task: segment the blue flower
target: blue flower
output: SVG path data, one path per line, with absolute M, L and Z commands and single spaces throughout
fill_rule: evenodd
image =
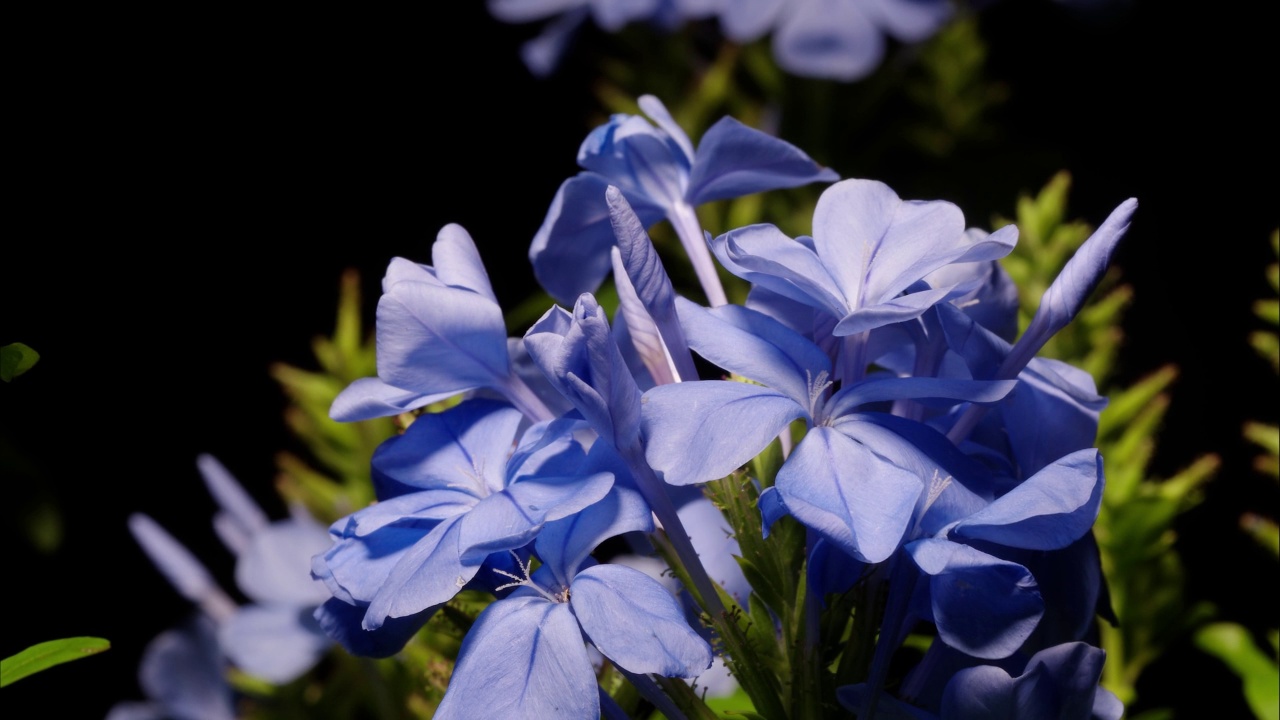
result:
M 953 4 L 947 0 L 725 0 L 718 15 L 726 36 L 738 42 L 754 41 L 772 30 L 772 50 L 779 67 L 797 75 L 842 81 L 858 80 L 871 73 L 878 65 L 886 49 L 885 34 L 905 43 L 919 42 L 933 35 L 953 14 Z
M 312 572 L 326 583 L 335 598 L 324 607 L 322 622 L 336 628 L 358 614 L 363 631 L 376 631 L 391 619 L 419 616 L 453 597 L 477 575 L 495 552 L 500 557 L 531 542 L 547 522 L 571 515 L 602 498 L 613 484 L 612 473 L 594 471 L 572 432 L 579 423 L 567 419 L 538 424 L 519 435 L 524 416 L 509 404 L 477 397 L 445 412 L 420 416 L 404 434 L 382 443 L 373 459 L 374 475 L 380 477 L 378 503 L 334 523 L 330 531 L 336 543 L 313 561 Z M 398 638 L 402 625 L 391 629 Z
M 124 702 L 115 704 L 109 711 L 106 720 L 233 720 L 236 716 L 232 690 L 225 677 L 226 661 L 216 637 L 217 632 L 214 620 L 200 612 L 182 626 L 162 632 L 146 646 L 139 669 L 138 682 L 148 699 L 144 702 Z
M 591 132 L 578 151 L 578 162 L 586 171 L 562 183 L 528 252 L 538 280 L 554 298 L 568 306 L 583 292 L 593 292 L 610 270 L 609 250 L 615 241 L 605 197 L 606 188 L 612 184 L 620 190 L 646 228 L 665 218 L 672 223 L 713 306 L 726 302 L 694 210 L 701 203 L 838 178 L 833 171 L 821 168 L 798 148 L 725 116 L 707 131 L 695 152 L 692 142 L 657 98 L 647 95 L 638 99 L 640 107 L 656 125 L 641 116 L 620 114 Z
M 357 380 L 339 394 L 329 411 L 334 420 L 351 421 L 402 413 L 466 391 L 485 388 L 498 392 L 534 420 L 549 420 L 553 415 L 516 370 L 501 310 L 472 237 L 461 226 L 450 224 L 441 229 L 432 248 L 433 266 L 421 265 L 399 257 L 392 261 L 383 280 L 376 321 L 377 377 Z
M 677 601 L 659 582 L 632 568 L 613 564 L 597 565 L 588 554 L 603 540 L 625 532 L 652 530 L 649 507 L 635 492 L 617 485 L 605 499 L 572 517 L 549 523 L 534 543 L 543 564 L 531 577 L 527 565 L 517 574 L 509 574 L 516 589 L 509 597 L 494 602 L 477 619 L 463 643 L 446 695 L 435 715 L 439 719 L 474 717 L 477 698 L 483 698 L 486 716 L 522 718 L 550 717 L 593 720 L 600 717 L 600 694 L 583 636 L 625 673 L 637 677 L 650 673 L 691 678 L 704 672 L 712 663 L 711 647 L 687 624 Z
M 201 475 L 219 506 L 213 525 L 226 546 L 236 555 L 236 584 L 250 602 L 239 606 L 225 594 L 199 560 L 147 515 L 136 514 L 129 519 L 129 528 L 145 552 L 180 594 L 200 607 L 215 624 L 220 651 L 240 670 L 278 685 L 290 682 L 311 669 L 332 644 L 312 616 L 316 607 L 330 597 L 323 584 L 310 577 L 311 557 L 330 546 L 325 529 L 298 507 L 290 518 L 272 522 L 216 458 L 204 454 L 197 460 Z

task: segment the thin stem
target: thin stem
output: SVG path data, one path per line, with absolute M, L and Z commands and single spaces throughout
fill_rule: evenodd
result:
M 706 242 L 702 228 L 693 207 L 683 202 L 676 204 L 667 216 L 681 241 L 710 305 L 716 307 L 727 304 L 727 297 L 717 273 L 716 266 Z

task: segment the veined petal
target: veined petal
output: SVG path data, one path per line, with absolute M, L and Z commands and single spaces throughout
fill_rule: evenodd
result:
M 820 308 L 837 317 L 843 317 L 850 304 L 816 252 L 805 244 L 786 236 L 775 225 L 757 224 L 734 230 L 717 237 L 710 242 L 712 250 L 723 266 L 733 274 L 761 287 L 804 305 Z
M 633 673 L 654 673 L 669 677 L 695 677 L 710 667 L 712 656 L 711 648 L 685 621 L 683 612 L 676 600 L 661 584 L 639 571 L 620 565 L 597 565 L 580 573 L 573 579 L 569 604 L 586 634 L 604 655 L 624 669 Z
M 471 291 L 452 287 L 440 287 L 414 282 L 399 282 L 383 295 L 378 304 L 376 342 L 378 376 L 388 384 L 423 394 L 457 392 L 475 387 L 490 386 L 510 373 L 506 344 L 506 331 L 500 307 L 483 296 Z
M 952 537 L 994 542 L 1005 546 L 1033 550 L 1056 550 L 1068 546 L 1089 531 L 1099 511 L 1103 487 L 1102 459 L 1097 450 L 1090 448 L 1073 453 L 1046 467 L 985 508 L 955 524 L 949 531 Z
M 477 703 L 483 703 L 483 715 L 487 717 L 535 720 L 554 718 L 569 720 L 599 720 L 600 710 L 595 678 L 578 625 L 568 605 L 548 602 L 538 596 L 514 595 L 492 604 L 481 613 L 464 640 L 445 696 L 434 716 L 438 720 L 463 720 L 476 717 Z
M 685 198 L 693 206 L 716 200 L 735 198 L 769 190 L 798 187 L 816 181 L 832 182 L 840 178 L 833 170 L 821 167 L 800 149 L 785 141 L 746 125 L 727 115 L 715 123 L 701 138 L 696 153 Z
M 867 180 L 843 180 L 824 191 L 815 209 L 813 224 L 816 250 L 849 301 L 849 312 L 891 300 L 932 271 L 964 255 L 971 242 L 966 235 L 963 215 L 955 205 L 944 201 L 903 201 L 885 184 Z
M 824 373 L 829 377 L 831 366 L 828 356 L 813 343 L 766 315 L 740 306 L 727 305 L 709 310 L 682 298 L 677 303 L 682 323 L 687 331 L 691 346 L 700 355 L 718 366 L 783 393 L 807 410 L 824 389 L 820 385 L 825 382 Z
M 774 390 L 750 384 L 726 381 L 695 381 L 655 387 L 646 392 L 642 399 L 641 423 L 646 445 L 646 460 L 671 485 L 687 485 L 724 477 L 752 458 L 768 445 L 790 421 L 806 416 L 806 411 L 792 399 Z
M 578 163 L 587 170 L 599 174 L 618 187 L 634 202 L 640 198 L 668 210 L 684 198 L 689 172 L 689 160 L 676 141 L 641 116 L 617 114 L 607 123 L 593 130 L 584 141 L 579 150 Z
M 424 526 L 403 526 L 389 525 L 362 537 L 348 537 L 338 540 L 327 552 L 312 558 L 312 575 L 324 582 L 333 596 L 349 604 L 368 604 L 385 583 L 387 578 L 405 553 L 426 537 L 435 525 L 424 524 Z M 441 535 L 448 527 L 440 529 Z
M 674 288 L 639 218 L 619 190 L 611 186 L 606 192 L 606 201 L 609 208 L 619 256 L 627 279 L 659 335 L 664 352 L 683 380 L 697 379 L 697 375 L 676 310 Z M 633 335 L 640 330 L 639 322 L 630 322 Z
M 532 541 L 547 521 L 570 515 L 600 500 L 612 486 L 613 476 L 609 473 L 598 473 L 585 477 L 532 477 L 513 484 L 506 491 L 489 496 L 472 508 L 462 520 L 458 543 L 462 561 L 470 563 L 483 562 L 485 557 L 494 552 L 522 547 Z
M 1049 339 L 1072 320 L 1083 306 L 1089 295 L 1101 280 L 1110 262 L 1111 255 L 1126 232 L 1133 214 L 1137 208 L 1137 200 L 1132 198 L 1119 205 L 1073 255 L 1042 297 L 1040 305 L 1027 329 L 1019 339 L 1000 369 L 1000 377 L 1014 377 Z
M 329 413 L 332 419 L 343 422 L 355 421 L 400 414 L 455 395 L 455 391 L 427 394 L 406 390 L 386 383 L 375 377 L 358 379 L 342 390 L 331 405 Z
M 1016 381 L 986 381 L 925 377 L 877 377 L 852 384 L 836 393 L 827 404 L 826 415 L 833 420 L 851 414 L 861 405 L 889 400 L 910 399 L 937 399 L 985 403 L 996 402 L 1005 397 L 1016 385 Z
M 524 416 L 512 406 L 502 401 L 474 398 L 444 412 L 420 415 L 403 434 L 384 441 L 375 452 L 372 461 L 374 470 L 406 486 L 427 490 L 444 489 L 463 491 L 479 498 L 506 486 L 506 467 L 512 444 Z
M 461 225 L 451 223 L 446 225 L 440 230 L 432 247 L 432 261 L 438 278 L 447 285 L 472 291 L 496 305 L 497 299 L 493 292 L 487 272 L 472 237 Z
M 693 145 L 685 132 L 676 122 L 660 99 L 652 95 L 646 94 L 639 97 L 637 102 L 640 108 L 661 130 L 667 134 L 683 153 L 688 163 L 693 164 L 695 155 Z
M 449 600 L 475 575 L 483 561 L 465 564 L 461 557 L 459 539 L 463 515 L 442 521 L 433 531 L 400 554 L 397 562 L 371 600 L 363 622 L 364 629 L 375 630 L 388 618 L 401 617 L 414 614 Z
M 567 586 L 592 551 L 604 540 L 630 532 L 650 532 L 653 528 L 652 512 L 639 492 L 621 484 L 615 484 L 603 499 L 578 513 L 547 524 L 535 542 L 536 552 L 561 586 Z
M 930 578 L 931 618 L 937 626 L 940 638 L 950 646 L 977 658 L 996 659 L 1007 657 L 1019 649 L 1035 628 L 1044 612 L 1044 604 L 1033 576 L 1023 566 L 994 557 L 969 546 L 938 539 L 925 539 L 908 544 L 907 549 L 916 563 Z
M 865 446 L 830 428 L 817 426 L 808 432 L 778 473 L 775 486 L 793 516 L 857 559 L 877 564 L 891 556 L 903 538 L 923 487 L 919 477 L 879 456 Z
M 950 291 L 949 287 L 939 289 L 923 290 L 902 295 L 864 307 L 856 309 L 842 317 L 833 330 L 833 334 L 841 337 L 865 332 L 888 325 L 916 318 L 947 298 Z

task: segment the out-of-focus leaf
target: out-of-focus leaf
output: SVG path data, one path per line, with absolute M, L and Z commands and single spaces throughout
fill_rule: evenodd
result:
M 16 681 L 54 666 L 108 650 L 111 644 L 105 639 L 94 637 L 73 637 L 38 643 L 0 662 L 0 687 L 6 686 Z
M 1280 720 L 1280 670 L 1275 659 L 1258 647 L 1243 627 L 1232 623 L 1212 623 L 1196 633 L 1195 641 L 1198 647 L 1223 661 L 1243 681 L 1245 698 L 1254 714 L 1262 720 Z
M 0 347 L 0 380 L 7 382 L 29 370 L 38 360 L 40 356 L 37 352 L 28 346 L 19 342 Z

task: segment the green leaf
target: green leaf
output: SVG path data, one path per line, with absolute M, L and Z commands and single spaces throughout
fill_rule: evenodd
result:
M 93 637 L 72 637 L 38 643 L 0 662 L 0 687 L 6 686 L 29 675 L 45 670 L 53 666 L 105 651 L 110 648 L 110 643 L 105 639 Z
M 0 380 L 7 382 L 29 370 L 38 360 L 40 356 L 35 350 L 22 343 L 14 343 L 0 347 Z
M 1214 623 L 1203 628 L 1195 636 L 1196 645 L 1206 652 L 1222 660 L 1243 681 L 1245 698 L 1256 716 L 1264 720 L 1280 720 L 1280 671 L 1275 660 L 1257 646 L 1243 627 L 1232 623 Z

